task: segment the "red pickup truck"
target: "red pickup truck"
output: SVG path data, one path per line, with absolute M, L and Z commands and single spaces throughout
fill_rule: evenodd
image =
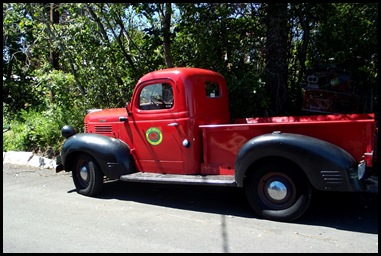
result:
M 377 128 L 374 114 L 351 114 L 271 117 L 265 118 L 242 118 L 231 122 L 229 110 L 228 90 L 224 77 L 217 72 L 198 68 L 169 68 L 148 73 L 141 78 L 136 85 L 131 100 L 124 108 L 91 110 L 84 118 L 84 133 L 77 133 L 71 125 L 65 125 L 62 129 L 62 135 L 66 138 L 60 154 L 57 158 L 57 171 L 71 171 L 77 192 L 86 196 L 93 196 L 100 192 L 105 179 L 142 182 L 215 185 L 243 187 L 246 191 L 247 199 L 254 211 L 259 217 L 277 221 L 293 221 L 300 217 L 308 208 L 314 190 L 352 192 L 378 190 L 378 182 L 369 183 L 370 178 L 378 175 L 374 169 Z

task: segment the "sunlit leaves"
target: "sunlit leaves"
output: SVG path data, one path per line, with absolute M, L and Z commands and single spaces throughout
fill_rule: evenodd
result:
M 60 15 L 59 24 L 50 24 L 50 3 L 3 3 L 3 76 L 8 79 L 3 81 L 3 100 L 15 112 L 28 106 L 47 108 L 57 105 L 63 108 L 73 106 L 79 109 L 94 108 L 124 106 L 140 76 L 150 71 L 166 67 L 164 41 L 163 19 L 165 15 L 166 3 L 62 3 L 57 6 Z M 229 88 L 232 116 L 256 115 L 269 106 L 267 97 L 263 92 L 265 77 L 267 36 L 265 22 L 266 14 L 265 3 L 171 3 L 171 25 L 169 30 L 170 54 L 174 66 L 190 66 L 208 68 L 219 72 L 227 78 Z M 337 62 L 355 75 L 357 83 L 367 101 L 372 103 L 377 90 L 378 62 L 378 3 L 288 3 L 288 26 L 283 29 L 288 31 L 288 70 L 289 110 L 293 113 L 300 113 L 300 83 L 304 78 L 307 67 L 329 62 Z M 59 72 L 53 71 L 49 56 L 53 50 L 59 53 Z M 24 80 L 26 76 L 39 78 L 37 83 Z M 11 75 L 21 76 L 21 81 L 10 81 Z M 373 105 L 369 103 L 364 109 L 371 110 Z M 56 95 L 51 102 L 51 89 Z M 243 99 L 251 104 L 242 105 Z

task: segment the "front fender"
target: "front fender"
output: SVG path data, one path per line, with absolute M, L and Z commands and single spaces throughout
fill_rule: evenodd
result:
M 122 175 L 135 172 L 135 170 L 132 157 L 129 146 L 124 142 L 118 139 L 102 135 L 89 133 L 81 133 L 70 136 L 65 142 L 61 151 L 61 161 L 65 171 L 71 171 L 73 165 L 76 157 L 79 152 L 84 152 L 89 154 L 96 160 L 105 176 L 106 176 L 112 179 L 117 179 Z
M 358 179 L 357 168 L 357 164 L 355 160 L 348 152 L 333 144 L 313 137 L 297 134 L 274 132 L 275 133 L 262 135 L 254 138 L 244 144 L 238 153 L 235 165 L 235 178 L 238 186 L 242 187 L 244 183 L 245 172 L 261 160 L 266 159 L 276 159 L 273 157 L 278 157 L 290 160 L 299 166 L 304 172 L 310 181 L 313 187 L 319 190 L 340 191 L 358 191 L 364 189 L 362 182 Z

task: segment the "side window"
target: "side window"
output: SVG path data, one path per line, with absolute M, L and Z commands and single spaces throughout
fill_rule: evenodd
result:
M 166 83 L 156 83 L 158 84 L 153 84 L 145 86 L 141 91 L 139 97 L 139 109 L 146 110 L 169 109 L 173 107 L 173 90 L 171 85 Z
M 213 98 L 220 97 L 220 93 L 219 84 L 215 82 L 206 81 L 205 84 L 206 96 L 209 98 Z

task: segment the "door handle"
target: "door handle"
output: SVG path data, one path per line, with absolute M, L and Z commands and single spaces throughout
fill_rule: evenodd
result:
M 176 122 L 172 123 L 169 123 L 168 126 L 178 126 L 178 123 Z

